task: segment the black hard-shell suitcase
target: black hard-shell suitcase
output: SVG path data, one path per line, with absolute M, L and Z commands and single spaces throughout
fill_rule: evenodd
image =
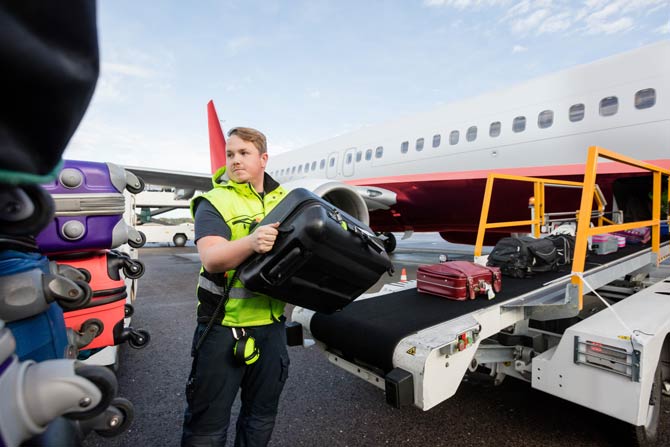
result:
M 268 254 L 254 254 L 238 268 L 239 277 L 247 289 L 264 293 L 287 302 L 320 312 L 331 313 L 341 309 L 375 284 L 383 273 L 392 272 L 393 267 L 381 243 L 369 227 L 306 189 L 299 188 L 292 191 L 260 222 L 259 226 L 280 221 L 279 234 L 273 248 Z

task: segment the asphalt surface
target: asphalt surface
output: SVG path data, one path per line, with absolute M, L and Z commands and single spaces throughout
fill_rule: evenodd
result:
M 622 423 L 606 416 L 530 388 L 529 384 L 510 378 L 496 387 L 483 375 L 472 378 L 462 384 L 455 396 L 426 412 L 413 407 L 396 409 L 386 405 L 383 391 L 331 365 L 316 347 L 306 348 L 289 348 L 291 362 L 290 373 L 281 401 L 271 446 L 537 446 L 625 446 L 626 427 Z M 85 441 L 85 446 L 179 446 L 184 405 L 184 386 L 190 367 L 190 347 L 195 321 L 195 289 L 199 266 L 193 246 L 180 248 L 142 248 L 139 257 L 145 263 L 146 273 L 140 281 L 132 327 L 148 329 L 152 342 L 143 350 L 134 350 L 125 345 L 120 349 L 119 394 L 131 400 L 135 407 L 135 418 L 131 428 L 117 438 L 103 438 L 93 433 Z M 404 266 L 410 279 L 414 279 L 417 264 L 436 262 L 438 254 L 447 251 L 454 260 L 466 251 L 432 238 L 414 237 L 408 241 L 401 241 L 393 258 L 397 270 L 394 277 L 382 281 L 397 280 Z M 670 445 L 670 399 L 664 398 L 661 445 Z M 233 446 L 234 425 L 239 409 L 239 399 L 234 406 L 228 445 Z

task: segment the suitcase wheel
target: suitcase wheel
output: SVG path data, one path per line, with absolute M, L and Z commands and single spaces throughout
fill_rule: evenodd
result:
M 149 332 L 143 329 L 132 329 L 129 334 L 128 343 L 131 348 L 138 349 L 143 349 L 150 341 L 150 336 Z
M 130 279 L 137 279 L 143 276 L 144 272 L 145 272 L 145 268 L 142 262 L 133 260 L 129 260 L 124 263 L 123 272 L 126 277 Z
M 88 283 L 82 280 L 77 280 L 73 281 L 61 276 L 53 275 L 45 275 L 46 282 L 45 287 L 46 295 L 54 299 L 62 309 L 68 311 L 77 309 L 85 306 L 90 303 L 93 293 Z
M 134 239 L 129 239 L 128 242 L 129 245 L 134 248 L 139 248 L 145 245 L 147 238 L 146 240 L 146 236 L 143 232 L 139 231 L 138 232 L 138 238 Z
M 88 283 L 90 283 L 91 279 L 91 275 L 90 271 L 84 268 L 80 268 L 78 269 L 84 276 L 84 281 Z
M 95 407 L 87 411 L 68 413 L 63 416 L 75 420 L 82 420 L 89 419 L 102 413 L 111 403 L 117 392 L 118 384 L 115 375 L 105 367 L 90 365 L 86 365 L 82 363 L 75 363 L 75 373 L 79 376 L 89 380 L 101 391 L 101 400 Z
M 134 306 L 131 304 L 125 304 L 124 309 L 124 317 L 127 318 L 131 317 L 134 313 Z
M 92 335 L 91 340 L 101 334 L 104 330 L 104 324 L 100 320 L 96 319 L 92 319 L 90 320 L 86 320 L 82 325 L 79 332 L 85 333 L 89 333 Z
M 132 423 L 134 416 L 134 405 L 128 400 L 121 397 L 117 397 L 112 400 L 110 407 L 107 411 L 109 413 L 109 417 L 105 418 L 105 424 L 107 428 L 103 429 L 95 429 L 95 432 L 102 437 L 106 437 L 109 438 L 114 437 L 126 431 Z
M 130 193 L 134 194 L 138 194 L 143 191 L 145 187 L 145 183 L 143 179 L 127 171 L 126 172 L 127 181 L 126 184 L 126 188 Z

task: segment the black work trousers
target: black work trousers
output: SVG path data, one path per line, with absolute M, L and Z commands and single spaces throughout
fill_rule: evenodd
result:
M 266 326 L 254 327 L 247 331 L 253 336 L 260 351 L 260 358 L 251 365 L 241 365 L 234 360 L 233 349 L 235 341 L 230 327 L 214 325 L 195 356 L 186 392 L 187 406 L 185 413 L 181 446 L 225 446 L 232 406 L 238 391 L 241 387 L 241 408 L 236 427 L 235 447 L 266 446 L 270 439 L 276 418 L 279 399 L 288 375 L 289 358 L 286 346 L 286 336 L 284 322 L 276 322 Z M 201 323 L 195 328 L 194 347 L 207 325 Z

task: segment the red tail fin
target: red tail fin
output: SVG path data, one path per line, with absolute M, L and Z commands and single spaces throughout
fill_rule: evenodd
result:
M 214 105 L 212 100 L 210 100 L 207 106 L 208 114 L 208 126 L 209 132 L 210 152 L 211 170 L 213 174 L 226 164 L 226 143 Z

